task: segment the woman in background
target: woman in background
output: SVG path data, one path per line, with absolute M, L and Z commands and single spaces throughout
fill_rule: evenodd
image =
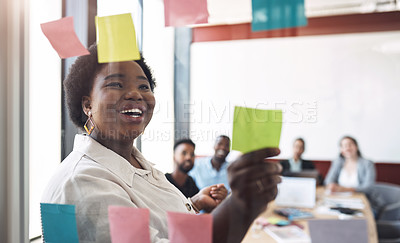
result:
M 340 146 L 340 150 L 341 152 L 339 158 L 333 161 L 324 183 L 331 192 L 365 192 L 370 186 L 374 184 L 376 175 L 374 164 L 369 160 L 363 159 L 356 140 L 350 136 L 346 136 L 341 139 Z

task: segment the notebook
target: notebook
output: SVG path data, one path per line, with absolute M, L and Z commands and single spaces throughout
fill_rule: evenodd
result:
M 290 207 L 311 208 L 315 207 L 316 197 L 316 178 L 288 177 L 282 177 L 282 182 L 278 186 L 278 194 L 275 200 L 275 204 L 278 206 Z

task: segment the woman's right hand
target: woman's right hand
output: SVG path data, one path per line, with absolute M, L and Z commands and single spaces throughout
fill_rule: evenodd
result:
M 277 184 L 281 182 L 280 174 L 282 170 L 281 164 L 277 163 L 265 162 L 264 159 L 268 157 L 272 157 L 278 155 L 281 151 L 277 148 L 267 148 L 248 153 L 241 156 L 228 167 L 228 177 L 232 192 L 232 202 L 236 205 L 237 209 L 253 218 L 257 217 L 262 212 L 266 209 L 268 202 L 274 200 L 277 194 Z

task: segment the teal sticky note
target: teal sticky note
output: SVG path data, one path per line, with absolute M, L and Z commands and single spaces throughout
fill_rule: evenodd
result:
M 75 209 L 75 205 L 55 204 L 41 203 L 40 206 L 41 212 L 42 230 L 44 242 L 49 243 L 79 243 L 77 229 Z
M 235 107 L 233 121 L 232 150 L 236 150 L 245 153 L 269 147 L 278 148 L 280 139 L 282 124 L 282 110 L 266 110 L 241 107 Z
M 307 19 L 305 13 L 304 0 L 252 0 L 252 31 L 258 31 L 278 29 L 288 28 L 307 25 Z

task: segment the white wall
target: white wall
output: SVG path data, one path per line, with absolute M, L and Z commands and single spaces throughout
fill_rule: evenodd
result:
M 301 136 L 306 140 L 307 149 L 303 157 L 311 159 L 334 159 L 338 154 L 338 142 L 343 135 L 348 134 L 356 138 L 365 157 L 377 161 L 400 161 L 400 128 L 399 124 L 400 84 L 400 31 L 388 32 L 283 38 L 263 39 L 194 43 L 191 49 L 191 71 L 192 125 L 191 123 L 192 137 L 197 145 L 196 150 L 197 154 L 211 154 L 215 135 L 223 133 L 231 136 L 233 105 L 240 105 L 261 108 L 281 108 L 285 114 L 280 145 L 282 158 L 290 156 L 292 143 L 296 137 Z
M 155 89 L 156 106 L 154 112 L 153 118 L 147 127 L 142 137 L 142 152 L 149 161 L 155 163 L 155 167 L 164 172 L 168 172 L 172 171 L 173 161 L 174 125 L 173 81 L 174 61 L 174 28 L 164 26 L 164 8 L 163 1 L 159 0 L 145 0 L 143 10 L 143 55 L 151 68 L 156 79 L 157 85 Z
M 61 66 L 61 60 L 41 30 L 40 24 L 61 18 L 62 10 L 62 2 L 59 0 L 36 0 L 31 2 L 30 17 L 30 26 L 29 55 L 30 59 L 29 74 L 29 159 L 30 168 L 29 175 L 30 194 L 29 209 L 29 234 L 30 238 L 35 237 L 41 234 L 40 201 L 44 188 L 60 162 L 61 156 Z

